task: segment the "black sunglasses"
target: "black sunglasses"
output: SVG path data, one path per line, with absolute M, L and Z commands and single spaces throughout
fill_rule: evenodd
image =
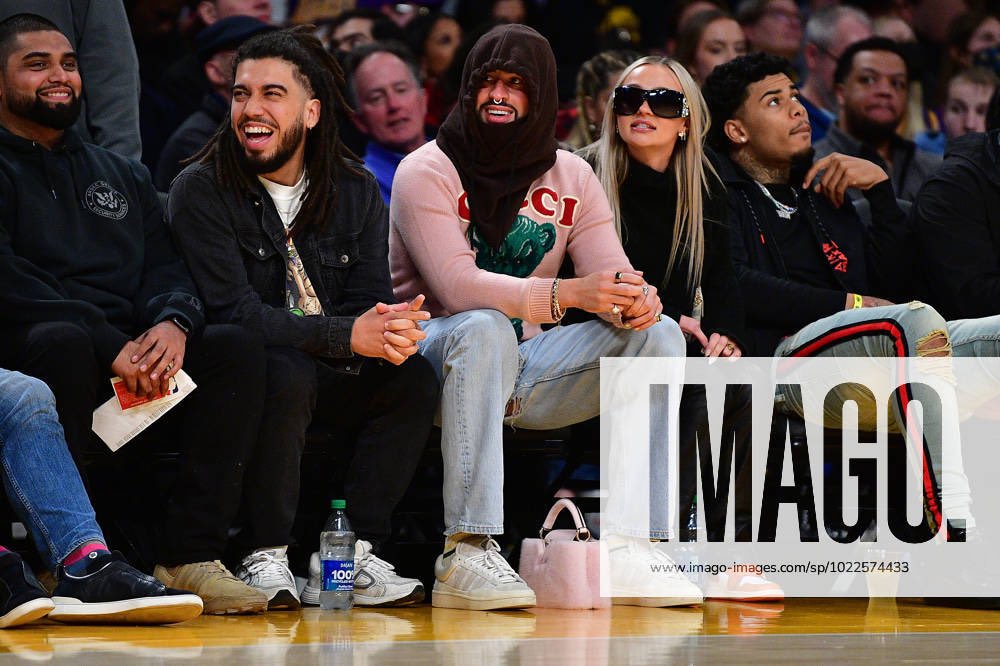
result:
M 689 117 L 689 108 L 685 96 L 679 91 L 663 88 L 648 90 L 631 86 L 621 86 L 614 89 L 612 109 L 616 115 L 633 115 L 638 112 L 644 101 L 648 102 L 650 109 L 656 116 L 667 119 Z

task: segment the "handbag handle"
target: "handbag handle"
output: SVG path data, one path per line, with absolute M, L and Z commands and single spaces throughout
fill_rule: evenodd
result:
M 580 541 L 590 541 L 592 537 L 590 532 L 586 525 L 582 514 L 577 506 L 570 500 L 566 498 L 560 498 L 553 506 L 548 513 L 539 532 L 540 538 L 544 540 L 547 535 L 552 531 L 556 519 L 560 512 L 564 509 L 568 511 L 572 517 L 576 528 L 576 535 L 575 540 Z

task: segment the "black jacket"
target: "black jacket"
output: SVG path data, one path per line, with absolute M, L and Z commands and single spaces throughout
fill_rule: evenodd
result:
M 76 322 L 91 332 L 98 358 L 107 368 L 127 341 L 156 323 L 177 316 L 194 329 L 203 325 L 203 315 L 193 282 L 171 242 L 148 171 L 139 163 L 83 141 L 71 130 L 67 130 L 61 144 L 51 151 L 0 128 L 0 325 L 11 328 L 49 321 Z
M 925 183 L 914 203 L 911 215 L 918 241 L 920 259 L 928 278 L 928 301 L 948 318 L 969 318 L 1000 314 L 1000 145 L 1000 130 L 985 133 L 971 133 L 950 142 L 942 167 Z
M 394 302 L 388 267 L 388 214 L 373 176 L 365 170 L 358 176 L 341 171 L 338 186 L 336 210 L 330 210 L 321 231 L 312 225 L 296 235 L 294 243 L 326 316 L 298 316 L 285 308 L 287 250 L 285 230 L 274 204 L 261 183 L 250 193 L 221 190 L 212 164 L 196 163 L 188 166 L 172 183 L 167 211 L 174 237 L 191 270 L 205 303 L 209 322 L 239 324 L 261 335 L 266 345 L 294 347 L 318 356 L 345 359 L 354 357 L 349 343 L 355 318 L 379 302 Z M 357 372 L 356 366 L 342 364 L 345 370 Z
M 889 181 L 883 182 L 864 193 L 871 206 L 873 223 L 870 231 L 864 228 L 851 202 L 847 199 L 840 208 L 834 208 L 828 199 L 810 190 L 799 190 L 799 220 L 806 218 L 823 254 L 830 259 L 829 268 L 841 289 L 835 290 L 790 280 L 782 257 L 772 236 L 778 220 L 776 209 L 747 174 L 727 157 L 718 158 L 718 170 L 728 191 L 732 257 L 746 308 L 748 347 L 750 355 L 771 356 L 781 340 L 809 323 L 843 310 L 848 292 L 894 299 L 906 291 L 907 264 L 911 240 L 904 214 L 899 208 Z

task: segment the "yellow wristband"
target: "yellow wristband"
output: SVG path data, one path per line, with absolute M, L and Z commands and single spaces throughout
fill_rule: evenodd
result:
M 863 301 L 863 297 L 859 294 L 853 294 L 853 308 L 858 309 L 862 308 L 864 304 Z

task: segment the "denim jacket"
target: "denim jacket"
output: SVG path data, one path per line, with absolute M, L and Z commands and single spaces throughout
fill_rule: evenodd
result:
M 349 372 L 358 372 L 360 364 L 351 352 L 350 339 L 355 318 L 379 302 L 393 302 L 388 263 L 388 215 L 374 178 L 366 171 L 357 176 L 342 171 L 337 184 L 337 202 L 322 228 L 310 227 L 295 236 L 295 246 L 323 308 L 324 316 L 298 316 L 285 307 L 287 254 L 286 232 L 273 202 L 261 184 L 251 193 L 224 191 L 218 183 L 212 164 L 195 163 L 186 168 L 172 184 L 168 204 L 168 216 L 174 238 L 194 277 L 206 306 L 208 322 L 242 325 L 259 334 L 267 345 L 297 348 L 317 356 L 340 360 L 334 366 Z

